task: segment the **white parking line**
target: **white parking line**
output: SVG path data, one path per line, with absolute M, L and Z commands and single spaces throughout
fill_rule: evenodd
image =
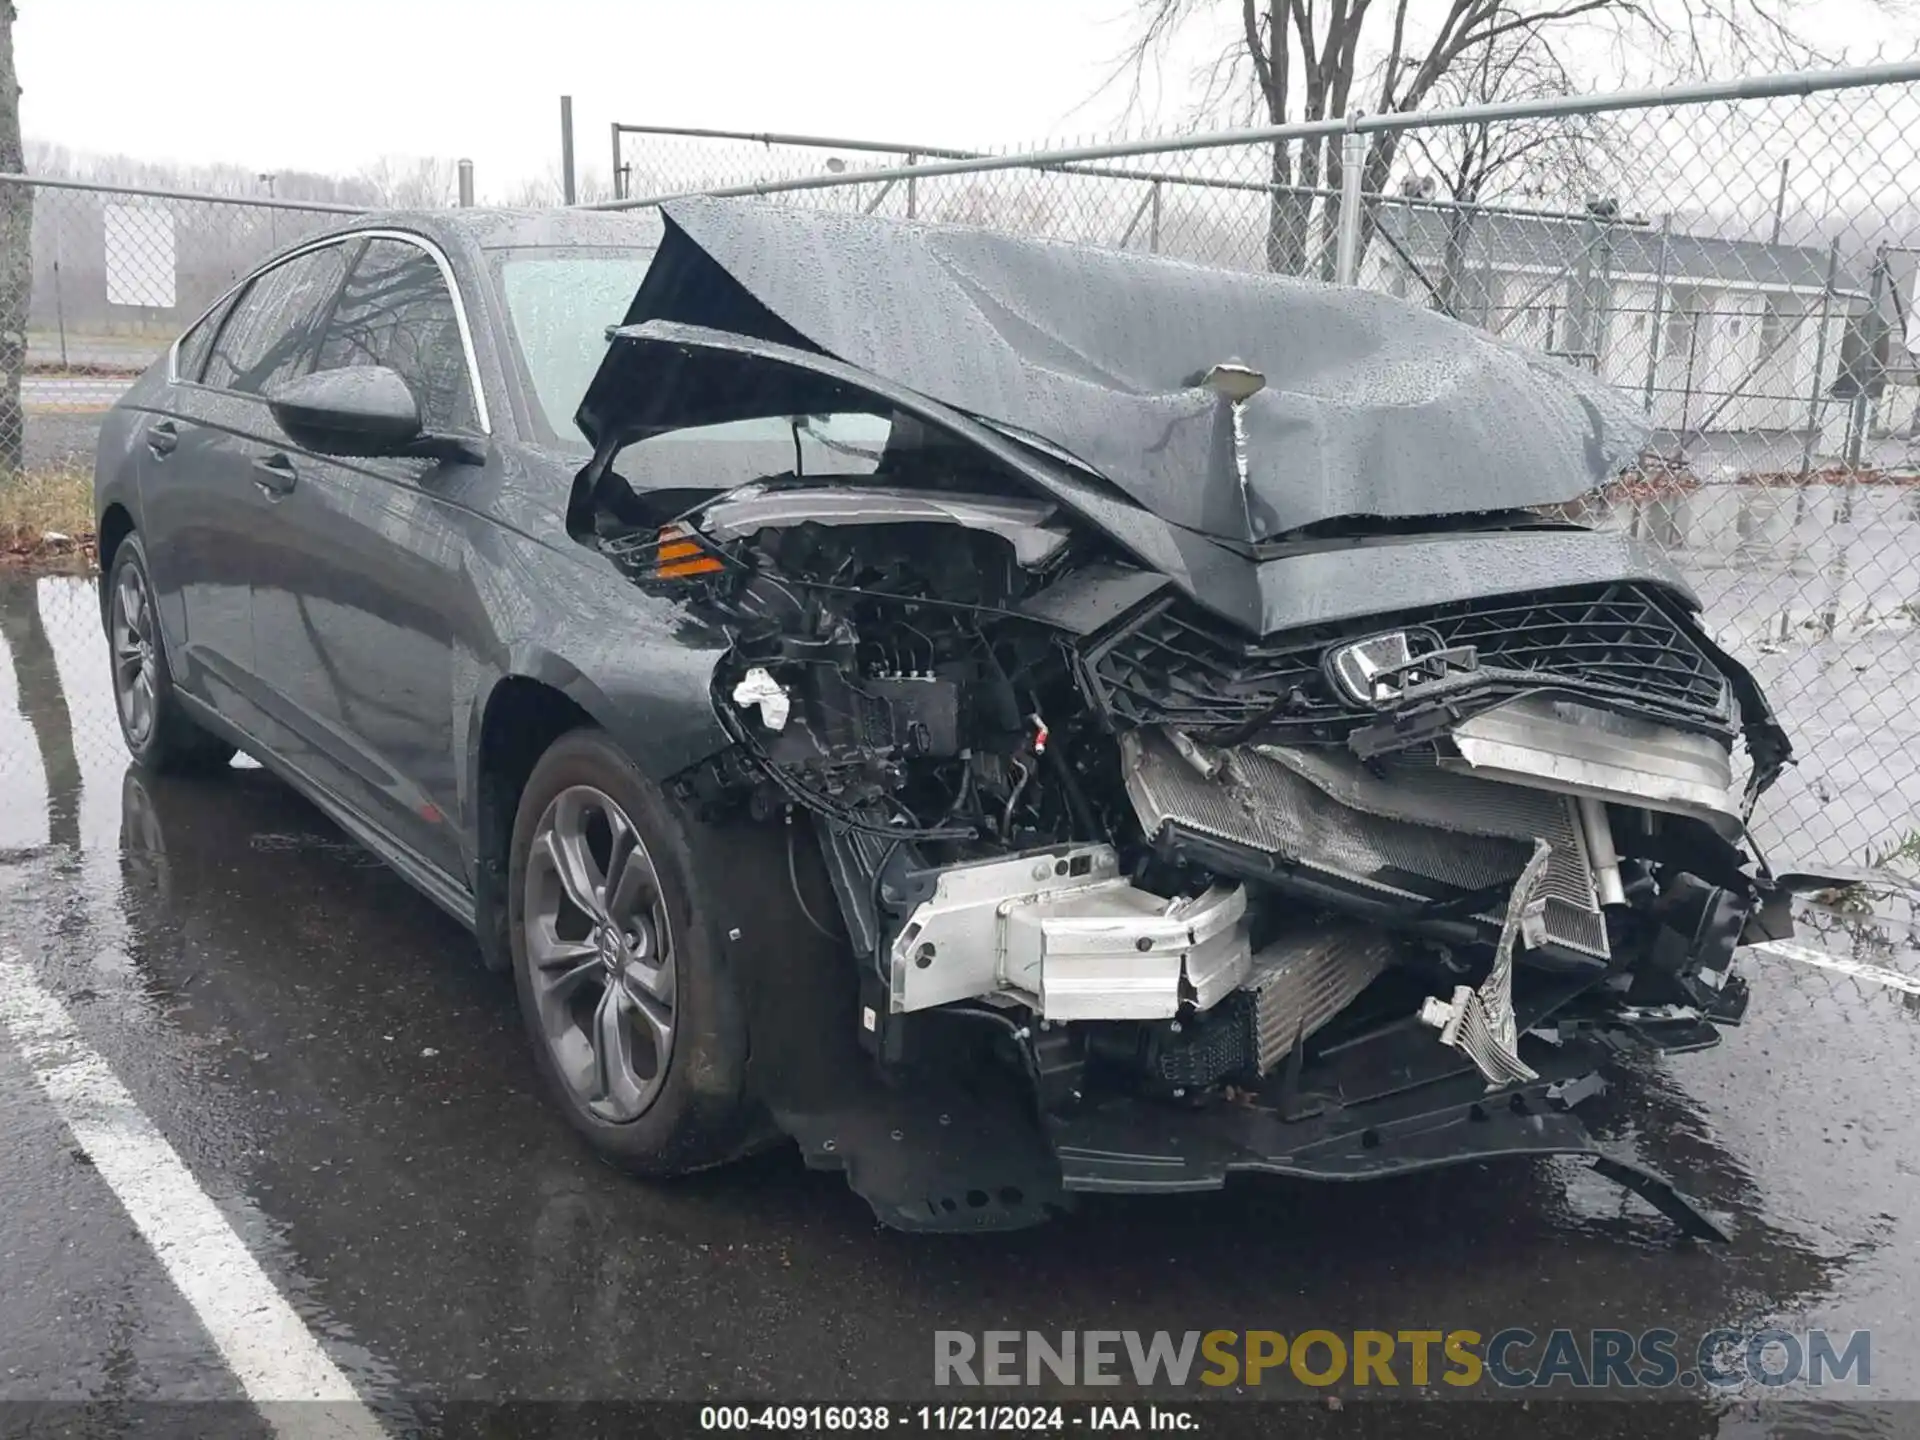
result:
M 1920 979 L 1885 967 L 1830 954 L 1788 941 L 1765 941 L 1750 947 L 1754 952 L 1844 973 L 1914 995 L 1920 995 Z
M 100 1055 L 81 1039 L 65 1006 L 39 982 L 17 951 L 0 952 L 0 1029 L 10 1031 L 30 1069 L 85 1154 L 115 1194 L 209 1334 L 229 1369 L 272 1427 L 282 1435 L 346 1440 L 384 1440 L 385 1430 L 269 1279 L 184 1164 Z

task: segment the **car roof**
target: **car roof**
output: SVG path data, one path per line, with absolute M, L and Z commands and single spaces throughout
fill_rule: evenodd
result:
M 546 208 L 465 207 L 448 209 L 400 209 L 368 212 L 338 226 L 332 233 L 342 234 L 380 227 L 420 233 L 449 249 L 497 249 L 523 247 L 655 247 L 664 231 L 656 209 L 608 211 L 556 207 Z

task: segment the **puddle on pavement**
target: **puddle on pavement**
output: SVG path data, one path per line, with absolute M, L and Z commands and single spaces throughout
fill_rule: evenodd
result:
M 209 782 L 152 779 L 130 769 L 118 736 L 93 587 L 83 580 L 0 576 L 0 941 L 25 950 L 199 1175 L 219 1177 L 260 1252 L 323 1334 L 368 1345 L 357 1378 L 376 1391 L 491 1381 L 524 1394 L 541 1364 L 663 1389 L 691 1374 L 778 1376 L 780 1346 L 759 1342 L 757 1369 L 688 1345 L 729 1343 L 636 1303 L 683 1283 L 691 1305 L 725 1302 L 748 1317 L 832 1313 L 876 1373 L 921 1377 L 933 1325 L 987 1328 L 1018 1295 L 1022 1323 L 1065 1329 L 1111 1313 L 1142 1329 L 1235 1323 L 1366 1326 L 1423 1312 L 1436 1324 L 1660 1325 L 1695 1334 L 1716 1324 L 1874 1330 L 1874 1396 L 1920 1399 L 1920 1237 L 1911 1097 L 1920 1087 L 1920 998 L 1776 959 L 1753 964 L 1754 1011 L 1719 1049 L 1638 1068 L 1596 1104 L 1595 1126 L 1733 1221 L 1730 1249 L 1674 1255 L 1665 1222 L 1576 1166 L 1495 1167 L 1356 1188 L 1238 1185 L 1219 1196 L 1096 1204 L 1046 1231 L 950 1247 L 879 1235 L 837 1182 L 769 1161 L 747 1186 L 647 1190 L 590 1165 L 530 1092 L 509 988 L 464 962 L 465 937 L 310 808 L 258 768 Z M 1612 522 L 1674 547 L 1768 677 L 1795 739 L 1813 738 L 1806 770 L 1847 787 L 1807 813 L 1827 816 L 1827 847 L 1877 844 L 1920 812 L 1911 759 L 1863 793 L 1873 757 L 1914 728 L 1920 681 L 1891 658 L 1914 643 L 1904 630 L 1810 632 L 1790 622 L 1776 651 L 1762 607 L 1833 579 L 1844 602 L 1920 589 L 1920 516 L 1903 492 L 1856 499 L 1853 541 L 1832 539 L 1831 495 L 1796 499 L 1730 488 L 1621 509 Z M 1809 915 L 1805 942 L 1916 973 L 1914 892 L 1897 889 Z M 1787 1432 L 1816 1412 L 1727 1410 L 1702 1399 L 1698 1434 Z M 571 1271 L 586 1266 L 608 1333 L 582 1340 Z M 628 1325 L 656 1322 L 664 1370 L 633 1371 Z M 1789 561 L 1772 581 L 1747 577 L 1742 548 Z M 722 1249 L 753 1267 L 753 1283 L 707 1268 Z M 1857 1410 L 1838 1421 L 1868 1435 L 1900 1428 Z M 514 1138 L 480 1148 L 476 1110 Z M 475 1357 L 508 1334 L 522 1361 Z M 447 1218 L 414 1237 L 423 1206 Z M 1503 1250 L 1526 1255 L 1524 1275 L 1502 1267 Z

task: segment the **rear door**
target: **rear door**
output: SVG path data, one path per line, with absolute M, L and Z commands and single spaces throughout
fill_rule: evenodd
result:
M 142 522 L 160 603 L 177 643 L 175 660 L 182 682 L 251 734 L 271 744 L 261 712 L 251 615 L 255 583 L 282 563 L 264 545 L 273 508 L 284 499 L 286 440 L 268 410 L 262 390 L 310 364 L 319 332 L 346 271 L 342 245 L 332 242 L 298 253 L 261 272 L 181 343 L 169 415 L 153 417 L 145 427 L 141 482 Z
M 463 499 L 486 484 L 485 467 L 462 461 L 335 458 L 303 452 L 292 455 L 298 483 L 268 519 L 272 547 L 299 560 L 278 567 L 255 594 L 255 644 L 263 677 L 289 720 L 300 728 L 301 763 L 318 783 L 450 876 L 464 880 L 459 833 L 459 778 L 455 762 L 456 664 L 480 615 L 467 590 L 467 526 L 476 522 Z M 399 373 L 413 392 L 427 430 L 470 437 L 482 453 L 488 444 L 473 365 L 449 271 L 427 242 L 395 232 L 370 237 L 356 255 L 313 358 L 313 370 L 380 364 Z

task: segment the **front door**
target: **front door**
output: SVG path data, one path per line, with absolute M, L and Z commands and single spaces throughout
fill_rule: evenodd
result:
M 455 669 L 464 631 L 479 614 L 467 587 L 465 508 L 447 497 L 471 490 L 482 468 L 465 462 L 400 458 L 347 460 L 300 452 L 290 456 L 299 481 L 269 520 L 276 545 L 298 560 L 283 566 L 257 590 L 254 609 L 255 645 L 262 677 L 305 730 L 305 764 L 316 781 L 446 874 L 465 881 L 459 824 Z M 452 289 L 436 255 L 418 242 L 395 236 L 370 238 L 354 262 L 319 343 L 313 369 L 385 365 L 407 380 L 429 432 L 470 436 L 481 451 L 487 448 Z

